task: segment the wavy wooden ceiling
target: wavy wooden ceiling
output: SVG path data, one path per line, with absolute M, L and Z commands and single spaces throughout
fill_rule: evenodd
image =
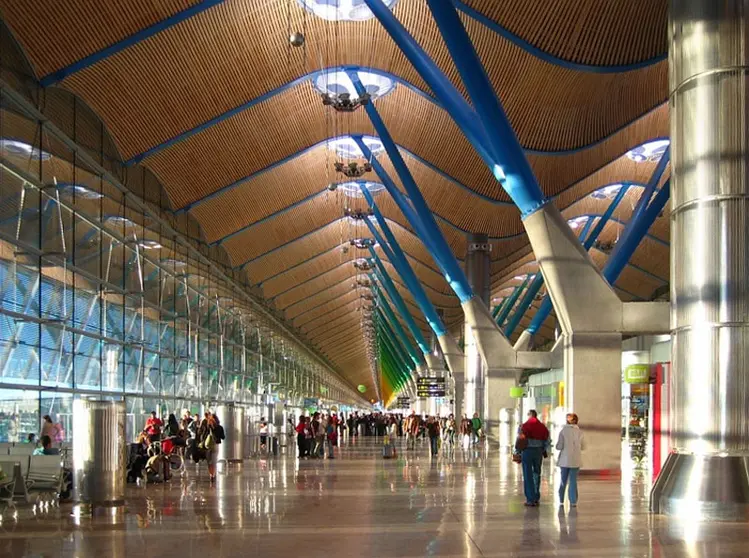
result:
M 488 233 L 491 238 L 493 295 L 498 297 L 518 281 L 513 277 L 536 269 L 517 211 L 447 114 L 427 97 L 429 90 L 376 20 L 335 24 L 310 16 L 292 0 L 227 0 L 66 78 L 61 85 L 83 98 L 104 121 L 126 160 L 322 67 L 352 64 L 377 68 L 407 82 L 376 103 L 452 250 L 463 259 L 467 231 Z M 361 300 L 352 286 L 358 274 L 351 261 L 366 253 L 348 245 L 350 238 L 371 236 L 366 228 L 343 217 L 344 208 L 364 208 L 363 201 L 326 191 L 326 185 L 339 179 L 332 170 L 333 155 L 320 142 L 339 134 L 374 132 L 363 111 L 341 116 L 323 108 L 308 79 L 271 95 L 267 100 L 145 158 L 144 163 L 160 178 L 175 210 L 187 208 L 200 223 L 206 242 L 221 245 L 234 266 L 243 268 L 249 280 L 356 383 L 372 384 L 359 325 Z M 569 217 L 603 214 L 606 204 L 587 195 L 601 186 L 621 182 L 646 183 L 655 165 L 634 163 L 622 154 L 649 139 L 668 135 L 666 41 L 666 0 L 609 0 L 603 9 L 598 0 L 554 0 L 549 2 L 466 0 L 466 6 L 560 63 L 549 63 L 472 17 L 461 14 L 543 190 Z M 43 77 L 199 2 L 163 0 L 157 2 L 72 0 L 55 3 L 19 0 L 2 5 L 2 14 L 21 44 L 38 76 Z M 444 309 L 451 328 L 461 320 L 460 308 L 436 265 L 390 197 L 383 194 L 376 199 L 433 303 Z M 657 222 L 616 285 L 623 299 L 647 298 L 668 276 L 668 215 Z M 423 0 L 399 0 L 394 12 L 461 92 L 462 84 Z M 615 240 L 638 196 L 633 188 L 601 235 L 603 242 Z M 379 248 L 379 253 L 421 328 L 428 332 L 412 298 Z M 289 49 L 286 38 L 288 29 L 306 29 L 306 49 Z M 640 69 L 624 72 L 600 71 L 603 66 L 640 64 Z M 542 338 L 553 336 L 552 317 L 541 329 Z M 604 265 L 606 254 L 593 250 L 595 262 Z M 382 155 L 383 166 L 395 177 L 389 158 Z M 576 69 L 564 61 L 598 68 Z

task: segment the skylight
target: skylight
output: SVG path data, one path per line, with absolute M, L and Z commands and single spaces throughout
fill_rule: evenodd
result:
M 318 74 L 313 80 L 313 87 L 321 94 L 336 96 L 343 94 L 348 94 L 353 102 L 359 99 L 354 84 L 346 71 L 335 69 L 330 71 L 324 71 Z M 388 77 L 384 75 L 363 70 L 358 70 L 357 73 L 362 84 L 372 100 L 386 95 L 394 89 L 395 85 L 394 81 Z
M 627 157 L 636 162 L 656 162 L 660 160 L 670 143 L 668 139 L 664 139 L 647 142 L 627 152 Z
M 44 161 L 49 160 L 52 156 L 47 152 L 39 149 L 27 143 L 20 141 L 6 138 L 4 139 L 0 139 L 0 149 L 4 151 L 9 155 L 29 159 L 40 160 Z
M 338 156 L 349 159 L 360 158 L 364 156 L 353 138 L 349 136 L 345 136 L 329 140 L 327 143 L 328 148 L 336 152 Z M 362 136 L 363 143 L 368 147 L 374 156 L 376 156 L 384 151 L 384 147 L 378 138 L 371 136 Z
M 590 196 L 595 199 L 601 200 L 614 198 L 620 190 L 622 186 L 621 184 L 612 184 L 598 189 L 591 193 Z
M 102 198 L 103 194 L 100 193 L 80 184 L 70 183 L 57 183 L 57 187 L 61 193 L 67 195 L 82 199 L 96 200 Z
M 367 6 L 364 0 L 297 0 L 297 3 L 311 13 L 325 20 L 332 21 L 362 21 L 370 19 L 375 16 Z M 397 0 L 383 0 L 383 2 L 388 8 L 392 9 Z
M 351 181 L 349 182 L 340 183 L 336 186 L 343 191 L 348 197 L 359 198 L 363 197 L 360 186 L 362 183 L 371 195 L 375 196 L 386 188 L 383 184 L 375 182 L 361 182 Z
M 582 217 L 578 217 L 568 220 L 568 222 L 569 226 L 574 230 L 582 226 L 587 222 L 588 218 L 588 216 L 580 216 Z

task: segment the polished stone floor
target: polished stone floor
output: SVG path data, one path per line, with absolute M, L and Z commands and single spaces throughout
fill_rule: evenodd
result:
M 157 557 L 204 558 L 224 556 L 323 557 L 511 556 L 524 557 L 710 557 L 749 556 L 749 527 L 745 524 L 686 524 L 647 514 L 648 483 L 636 476 L 621 481 L 581 480 L 579 508 L 560 508 L 552 496 L 553 470 L 546 464 L 542 502 L 539 508 L 524 508 L 519 468 L 507 456 L 485 455 L 481 450 L 448 452 L 432 461 L 425 444 L 414 452 L 401 451 L 397 460 L 382 460 L 379 445 L 368 438 L 342 446 L 338 460 L 297 462 L 292 456 L 248 461 L 243 470 L 221 474 L 216 486 L 210 486 L 206 472 L 190 465 L 185 475 L 162 485 L 128 488 L 124 523 L 112 527 L 98 521 L 75 521 L 68 505 L 42 512 L 19 506 L 16 515 L 7 509 L 0 524 L 0 557 Z

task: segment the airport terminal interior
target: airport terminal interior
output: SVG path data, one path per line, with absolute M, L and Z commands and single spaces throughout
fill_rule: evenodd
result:
M 749 0 L 0 0 L 0 557 L 263 556 L 749 557 L 749 98 Z

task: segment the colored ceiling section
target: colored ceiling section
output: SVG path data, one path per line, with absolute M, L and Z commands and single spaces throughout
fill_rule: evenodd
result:
M 353 385 L 363 384 L 389 397 L 400 385 L 398 350 L 382 354 L 387 371 L 378 387 L 369 367 L 362 317 L 368 302 L 359 283 L 365 276 L 354 264 L 369 253 L 349 241 L 372 238 L 366 226 L 345 214 L 368 209 L 365 199 L 328 186 L 346 180 L 333 166 L 342 157 L 330 145 L 331 140 L 376 133 L 363 110 L 341 113 L 323 105 L 314 83 L 340 69 L 368 71 L 395 85 L 392 91 L 374 101 L 452 251 L 460 261 L 466 256 L 468 232 L 487 233 L 491 244 L 492 299 L 495 306 L 537 269 L 517 210 L 456 125 L 375 18 L 346 23 L 321 19 L 291 0 L 162 0 L 158 2 L 73 0 L 52 3 L 18 0 L 2 7 L 2 16 L 23 49 L 38 80 L 71 91 L 91 107 L 107 127 L 124 162 L 143 165 L 157 176 L 165 192 L 164 203 L 176 214 L 188 213 L 200 226 L 203 242 L 222 251 L 227 261 L 314 346 L 327 356 Z M 455 3 L 545 195 L 578 225 L 602 217 L 612 199 L 600 189 L 621 184 L 631 185 L 590 253 L 602 267 L 656 164 L 635 160 L 627 153 L 650 140 L 668 137 L 666 0 L 610 0 L 603 10 L 598 0 L 560 0 L 553 2 L 462 0 Z M 445 323 L 451 331 L 463 321 L 459 303 L 435 261 L 390 196 L 383 191 L 374 197 L 432 304 L 445 311 Z M 669 213 L 667 209 L 654 225 L 614 287 L 624 300 L 647 299 L 668 281 Z M 393 12 L 460 91 L 465 90 L 424 0 L 398 0 Z M 414 299 L 380 247 L 375 248 L 411 314 L 428 339 L 428 327 Z M 528 326 L 545 293 L 542 288 L 513 336 Z M 288 30 L 305 30 L 304 48 L 289 47 Z M 554 337 L 553 313 L 538 331 L 542 340 Z M 377 158 L 405 194 L 387 154 Z M 373 172 L 361 180 L 380 182 Z

